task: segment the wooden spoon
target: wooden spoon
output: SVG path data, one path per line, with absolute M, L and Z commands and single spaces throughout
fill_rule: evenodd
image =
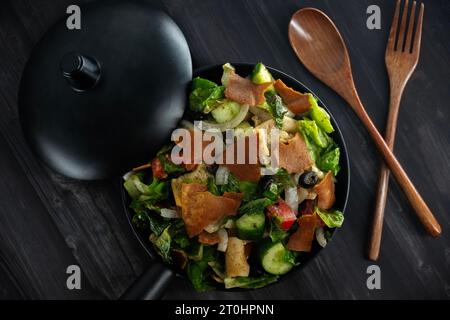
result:
M 300 60 L 311 73 L 330 87 L 346 100 L 366 127 L 375 144 L 398 183 L 400 185 L 425 228 L 433 236 L 439 236 L 442 228 L 410 180 L 400 164 L 374 125 L 361 102 L 354 84 L 348 51 L 342 38 L 336 27 L 329 17 L 319 10 L 312 8 L 304 8 L 293 14 L 289 26 L 289 37 L 291 45 Z

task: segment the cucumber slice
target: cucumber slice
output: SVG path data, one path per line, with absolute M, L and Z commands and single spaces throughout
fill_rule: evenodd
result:
M 269 241 L 265 241 L 260 247 L 260 252 L 259 250 L 261 264 L 265 271 L 271 274 L 276 275 L 281 275 L 286 273 L 290 271 L 295 264 L 295 258 L 292 252 L 285 248 L 281 242 L 277 242 L 273 243 Z
M 246 240 L 258 240 L 262 238 L 264 233 L 265 223 L 265 214 L 261 210 L 256 212 L 250 212 L 243 215 L 236 221 L 236 225 L 238 233 L 238 238 Z
M 267 68 L 261 63 L 257 63 L 254 68 L 250 76 L 251 81 L 256 84 L 260 84 L 274 81 L 273 77 Z M 271 86 L 267 88 L 267 91 L 272 92 L 276 92 L 272 84 Z
M 274 80 L 272 76 L 266 67 L 261 63 L 257 63 L 254 68 L 252 72 L 250 77 L 252 82 L 256 84 L 260 84 L 268 82 L 272 82 Z
M 226 100 L 224 102 L 218 105 L 215 109 L 211 111 L 211 113 L 213 117 L 217 122 L 218 123 L 223 123 L 231 121 L 234 118 L 239 114 L 241 106 L 237 103 L 232 101 Z

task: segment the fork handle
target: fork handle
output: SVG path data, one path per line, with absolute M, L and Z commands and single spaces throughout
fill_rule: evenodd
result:
M 371 232 L 368 249 L 368 258 L 373 261 L 377 261 L 379 256 L 382 233 L 385 208 L 389 183 L 389 179 L 390 171 L 383 161 L 380 166 L 377 192 Z M 398 86 L 392 85 L 390 92 L 390 102 L 385 134 L 385 141 L 389 148 L 393 150 L 395 138 L 399 108 L 404 86 Z
M 429 234 L 436 237 L 440 235 L 442 231 L 440 225 L 423 199 L 396 158 L 371 120 L 357 94 L 355 89 L 351 96 L 344 96 L 348 102 L 365 126 L 372 138 L 377 148 L 383 157 L 387 165 L 405 194 L 419 219 Z

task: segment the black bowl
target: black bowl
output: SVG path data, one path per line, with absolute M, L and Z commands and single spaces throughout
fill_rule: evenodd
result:
M 267 67 L 275 79 L 280 79 L 288 86 L 303 93 L 310 92 L 319 99 L 319 105 L 323 107 L 331 116 L 331 122 L 335 130 L 330 136 L 331 136 L 340 148 L 341 154 L 340 163 L 341 169 L 336 177 L 337 182 L 336 187 L 336 200 L 334 208 L 341 210 L 345 215 L 345 210 L 349 193 L 350 181 L 350 168 L 346 145 L 340 129 L 329 109 L 325 105 L 318 96 L 302 83 L 290 76 L 274 68 Z M 161 260 L 148 239 L 148 233 L 144 233 L 135 227 L 131 221 L 133 213 L 129 207 L 130 199 L 125 189 L 122 187 L 122 198 L 128 221 L 138 239 L 143 247 L 151 258 Z M 213 81 L 219 84 L 222 74 L 222 65 L 212 65 L 195 69 L 193 77 L 199 76 Z M 314 241 L 311 252 L 302 255 L 300 259 L 300 264 L 279 279 L 276 283 L 287 280 L 286 279 L 291 275 L 297 272 L 306 265 L 308 261 L 313 260 L 323 248 Z M 236 73 L 242 76 L 250 74 L 255 64 L 249 63 L 231 63 L 236 69 Z M 176 275 L 187 280 L 187 278 L 184 274 L 180 274 L 180 270 L 172 266 L 167 265 Z M 218 290 L 233 291 L 252 290 L 250 289 L 226 289 L 218 287 Z M 333 233 L 332 238 L 337 229 L 331 229 Z M 189 114 L 185 112 L 185 117 Z

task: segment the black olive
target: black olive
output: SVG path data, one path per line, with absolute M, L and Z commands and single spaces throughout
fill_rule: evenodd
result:
M 317 173 L 313 172 L 314 171 L 310 171 L 302 174 L 299 179 L 299 183 L 302 187 L 306 188 L 310 188 L 314 186 L 318 181 L 318 177 Z

